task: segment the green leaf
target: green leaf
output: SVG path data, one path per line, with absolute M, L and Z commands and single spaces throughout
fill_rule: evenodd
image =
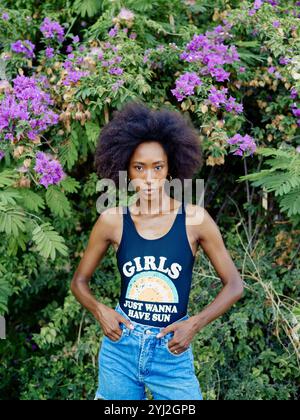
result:
M 45 208 L 45 204 L 44 200 L 41 196 L 30 189 L 20 188 L 16 190 L 19 192 L 18 193 L 20 196 L 19 204 L 21 205 L 26 209 L 30 211 L 38 212 L 40 209 L 44 209 Z
M 37 252 L 46 259 L 50 258 L 53 260 L 55 260 L 57 252 L 64 256 L 68 256 L 68 249 L 63 238 L 55 231 L 51 224 L 47 222 L 43 224 L 36 227 L 32 233 L 32 239 L 36 246 Z
M 10 186 L 13 185 L 16 180 L 18 176 L 18 173 L 14 170 L 6 169 L 0 173 L 0 188 L 2 188 L 6 186 Z
M 274 155 L 274 158 L 270 158 L 263 163 L 271 167 L 268 169 L 264 169 L 259 172 L 246 175 L 239 177 L 238 183 L 249 179 L 254 187 L 263 187 L 268 192 L 274 192 L 275 197 L 278 197 L 278 199 L 281 211 L 287 212 L 289 217 L 300 214 L 300 157 L 294 148 L 288 147 L 290 148 L 281 148 L 277 149 L 273 148 L 259 148 L 259 154 L 269 157 Z
M 68 170 L 71 170 L 74 165 L 77 161 L 78 157 L 78 141 L 75 135 L 71 136 L 62 146 L 59 151 L 59 159 L 63 166 L 67 166 Z
M 247 41 L 241 40 L 236 40 L 235 43 L 236 46 L 241 46 L 249 48 L 249 47 L 253 47 L 255 48 L 259 46 L 259 42 L 256 40 Z
M 51 211 L 55 216 L 62 217 L 66 216 L 69 217 L 71 216 L 71 206 L 69 201 L 62 191 L 59 190 L 58 187 L 54 186 L 49 186 L 46 193 L 46 202 Z
M 25 214 L 23 213 L 23 209 L 19 208 L 11 207 L 6 206 L 0 203 L 0 232 L 4 232 L 10 236 L 12 235 L 16 237 L 21 233 L 19 232 L 25 232 L 26 228 L 25 224 L 26 220 Z
M 7 305 L 8 299 L 12 292 L 11 288 L 7 280 L 4 280 L 1 276 L 0 279 L 0 314 L 3 315 L 4 315 L 5 312 L 7 312 Z
M 86 132 L 89 142 L 93 143 L 93 145 L 96 145 L 99 135 L 100 130 L 99 125 L 91 121 L 88 121 L 85 125 Z
M 21 198 L 21 195 L 15 189 L 11 188 L 7 188 L 7 189 L 0 191 L 0 202 L 5 205 L 16 205 L 16 200 Z
M 79 182 L 75 179 L 69 176 L 68 176 L 60 182 L 60 185 L 66 192 L 71 193 L 77 192 L 78 188 L 80 188 L 80 182 Z
M 96 15 L 99 11 L 101 7 L 101 3 L 97 0 L 86 0 L 84 1 L 80 0 L 76 0 L 73 6 L 73 8 L 74 12 L 81 15 L 81 17 L 85 17 L 86 15 L 90 18 Z
M 286 195 L 281 199 L 280 204 L 281 211 L 287 211 L 289 217 L 292 215 L 300 214 L 300 188 L 298 188 Z
M 17 255 L 17 253 L 20 247 L 23 251 L 26 251 L 27 236 L 25 233 L 21 232 L 20 232 L 17 237 L 13 237 L 15 236 L 10 237 L 8 241 L 8 245 L 7 252 L 9 256 L 13 256 Z

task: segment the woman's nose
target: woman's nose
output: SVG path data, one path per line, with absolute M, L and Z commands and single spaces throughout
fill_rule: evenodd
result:
M 146 179 L 147 181 L 151 181 L 153 179 L 153 175 L 151 170 L 147 170 L 149 171 L 146 171 Z

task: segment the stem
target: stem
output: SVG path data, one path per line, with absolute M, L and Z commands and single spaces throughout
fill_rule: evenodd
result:
M 251 204 L 252 200 L 252 197 L 250 197 L 250 191 L 249 184 L 249 180 L 246 180 L 246 191 L 247 195 L 248 213 L 248 236 L 250 239 L 250 245 L 249 243 L 250 249 L 252 248 L 251 244 L 252 238 L 252 224 L 251 209 L 249 208 Z M 243 160 L 244 165 L 244 169 L 245 175 L 248 175 L 247 167 L 247 163 L 245 157 Z
M 65 38 L 67 38 L 67 34 L 68 35 L 70 31 L 77 19 L 77 17 L 76 15 L 68 29 L 66 35 L 65 33 Z

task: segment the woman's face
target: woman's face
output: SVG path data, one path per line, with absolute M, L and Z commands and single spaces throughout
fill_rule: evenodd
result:
M 128 175 L 135 190 L 143 199 L 149 200 L 162 191 L 168 174 L 168 165 L 167 156 L 163 148 L 159 142 L 154 141 L 141 143 L 135 150 L 129 162 Z

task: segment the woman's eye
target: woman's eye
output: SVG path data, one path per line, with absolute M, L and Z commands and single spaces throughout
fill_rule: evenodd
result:
M 140 169 L 144 169 L 140 166 L 135 166 L 134 168 L 139 171 Z M 160 165 L 158 166 L 156 166 L 155 169 L 160 168 L 162 168 L 162 166 Z

